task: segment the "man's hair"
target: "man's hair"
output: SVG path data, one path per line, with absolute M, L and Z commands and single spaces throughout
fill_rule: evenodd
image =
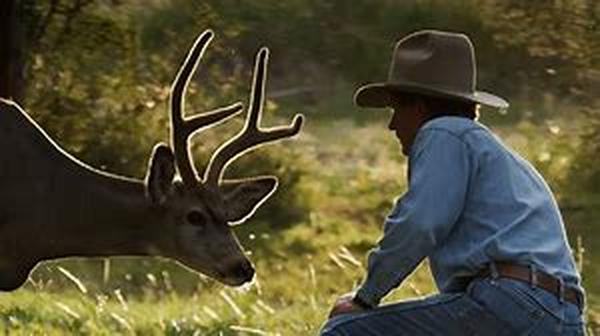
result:
M 428 115 L 428 119 L 431 119 L 444 116 L 454 116 L 463 117 L 475 120 L 479 117 L 479 104 L 470 101 L 448 98 L 429 96 L 420 94 L 406 93 L 394 93 L 393 98 L 395 100 L 402 104 L 413 105 L 421 102 L 426 108 Z

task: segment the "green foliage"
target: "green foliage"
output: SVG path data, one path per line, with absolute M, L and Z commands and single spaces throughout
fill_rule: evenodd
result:
M 600 117 L 597 115 L 600 114 L 600 109 L 591 112 L 593 115 L 585 126 L 577 154 L 574 158 L 574 167 L 570 172 L 570 181 L 572 184 L 570 190 L 574 193 L 581 193 L 595 195 L 596 203 L 589 204 L 589 206 L 597 206 L 598 201 L 600 201 L 600 167 L 598 164 L 598 158 L 600 158 Z
M 567 94 L 579 99 L 588 91 L 585 80 L 587 75 L 600 67 L 600 58 L 598 54 L 600 47 L 600 34 L 598 30 L 600 9 L 594 1 L 567 0 L 559 1 L 544 1 L 532 2 L 482 0 L 482 15 L 487 25 L 493 28 L 495 42 L 507 51 L 523 52 L 532 59 L 525 75 L 530 78 L 528 84 L 543 84 L 546 92 L 552 90 L 557 93 Z
M 120 7 L 106 8 L 96 3 L 87 2 L 79 8 L 75 2 L 60 1 L 45 4 L 37 3 L 32 12 L 47 18 L 44 26 L 37 21 L 31 22 L 30 29 L 43 29 L 44 33 L 32 41 L 28 71 L 27 108 L 48 132 L 71 152 L 88 163 L 113 171 L 140 176 L 151 147 L 151 134 L 156 131 L 158 118 L 147 110 L 157 104 L 147 98 L 158 88 L 138 86 L 135 68 L 137 48 L 136 33 L 129 25 L 127 20 L 119 15 Z M 117 152 L 114 148 L 127 148 L 128 151 Z
M 600 29 L 600 9 L 595 1 L 564 0 L 560 1 L 525 3 L 514 1 L 481 0 L 483 7 L 482 16 L 486 23 L 494 32 L 494 40 L 509 58 L 518 55 L 530 58 L 526 72 L 519 72 L 525 85 L 539 87 L 538 92 L 530 89 L 526 90 L 526 97 L 535 104 L 540 105 L 540 101 L 536 97 L 543 97 L 541 106 L 557 111 L 552 101 L 548 106 L 549 98 L 555 102 L 557 96 L 573 105 L 562 115 L 584 114 L 589 123 L 582 135 L 569 180 L 570 192 L 600 194 L 600 169 L 596 159 L 600 157 L 599 139 L 600 129 L 600 113 L 598 113 L 598 96 L 600 61 Z

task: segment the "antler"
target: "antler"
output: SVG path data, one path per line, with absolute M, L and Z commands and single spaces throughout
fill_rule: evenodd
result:
M 268 54 L 269 52 L 267 48 L 262 48 L 258 53 L 256 58 L 248 116 L 244 128 L 234 137 L 217 149 L 211 158 L 204 174 L 204 183 L 210 186 L 214 187 L 218 186 L 226 166 L 237 157 L 248 150 L 261 144 L 292 136 L 296 134 L 300 131 L 303 121 L 302 115 L 295 115 L 292 125 L 285 127 L 273 128 L 265 131 L 261 130 L 258 125 L 262 112 L 264 103 L 265 87 L 267 72 Z
M 195 71 L 200 60 L 207 46 L 212 39 L 214 34 L 211 30 L 206 30 L 197 39 L 189 52 L 174 81 L 171 90 L 170 100 L 171 122 L 172 127 L 171 132 L 172 144 L 175 155 L 175 159 L 181 178 L 185 185 L 192 186 L 196 186 L 199 182 L 196 171 L 190 157 L 188 142 L 190 135 L 199 129 L 226 119 L 232 116 L 241 110 L 243 106 L 240 102 L 222 108 L 200 114 L 190 118 L 185 118 L 184 105 L 184 96 L 191 77 Z

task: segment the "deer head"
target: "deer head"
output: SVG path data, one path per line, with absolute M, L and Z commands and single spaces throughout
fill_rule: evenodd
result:
M 172 84 L 170 100 L 171 134 L 171 147 L 161 143 L 155 147 L 150 162 L 146 180 L 147 193 L 154 206 L 159 207 L 172 228 L 172 236 L 166 235 L 159 248 L 162 253 L 179 261 L 185 265 L 229 285 L 240 285 L 252 279 L 254 270 L 232 231 L 231 225 L 246 220 L 277 188 L 277 178 L 273 176 L 260 177 L 241 180 L 222 180 L 223 172 L 229 163 L 250 149 L 265 143 L 293 136 L 300 131 L 304 119 L 298 114 L 290 126 L 261 131 L 259 124 L 264 103 L 268 56 L 268 49 L 262 48 L 256 57 L 250 100 L 245 126 L 238 134 L 217 149 L 213 154 L 202 176 L 197 173 L 191 158 L 188 142 L 192 134 L 227 119 L 241 111 L 243 107 L 240 103 L 186 118 L 184 111 L 184 97 L 188 83 L 213 35 L 212 31 L 206 31 L 197 38 Z M 175 178 L 178 171 L 180 179 Z

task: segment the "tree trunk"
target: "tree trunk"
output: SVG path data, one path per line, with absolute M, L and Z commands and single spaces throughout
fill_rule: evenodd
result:
M 23 105 L 25 89 L 24 72 L 25 61 L 24 56 L 25 43 L 24 24 L 25 24 L 22 9 L 23 3 L 18 0 L 1 0 L 0 5 L 0 44 L 0 97 L 13 99 Z

